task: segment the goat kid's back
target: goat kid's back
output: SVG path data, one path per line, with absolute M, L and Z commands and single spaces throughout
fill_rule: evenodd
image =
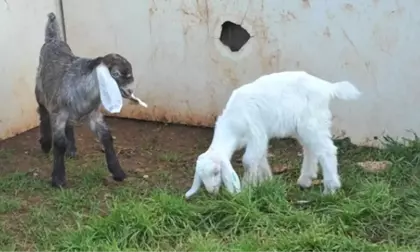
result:
M 289 71 L 266 75 L 259 78 L 253 82 L 242 86 L 234 90 L 222 114 L 221 118 L 227 118 L 230 122 L 239 132 L 238 133 L 246 135 L 249 129 L 253 130 L 263 129 L 268 135 L 268 137 L 287 137 L 296 135 L 298 129 L 301 124 L 307 126 L 313 124 L 313 127 L 329 128 L 331 119 L 331 113 L 329 109 L 329 102 L 332 98 L 336 98 L 344 100 L 351 100 L 356 99 L 360 96 L 360 92 L 349 82 L 345 81 L 341 82 L 333 83 L 326 81 L 302 71 Z M 324 123 L 324 125 L 316 125 L 320 123 Z

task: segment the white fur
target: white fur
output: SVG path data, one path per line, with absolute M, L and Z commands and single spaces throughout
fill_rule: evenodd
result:
M 351 83 L 346 81 L 331 83 L 302 71 L 287 71 L 263 76 L 251 83 L 242 86 L 234 90 L 222 113 L 218 118 L 215 127 L 214 135 L 209 149 L 198 157 L 193 185 L 186 194 L 187 198 L 195 194 L 203 182 L 208 192 L 217 193 L 223 181 L 229 192 L 234 193 L 240 191 L 240 181 L 230 162 L 231 157 L 236 150 L 247 146 L 242 160 L 245 170 L 243 181 L 244 185 L 250 184 L 254 185 L 272 177 L 271 169 L 267 159 L 268 140 L 274 138 L 295 137 L 303 147 L 303 159 L 300 177 L 297 182 L 302 187 L 310 187 L 318 172 L 318 161 L 321 165 L 324 181 L 324 193 L 333 193 L 340 188 L 341 184 L 337 169 L 336 148 L 333 143 L 330 131 L 331 121 L 331 113 L 329 107 L 329 101 L 334 97 L 344 100 L 350 100 L 357 99 L 361 94 Z

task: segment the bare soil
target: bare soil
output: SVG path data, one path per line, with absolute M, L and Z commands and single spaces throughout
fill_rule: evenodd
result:
M 124 119 L 106 118 L 114 137 L 114 145 L 123 168 L 127 173 L 129 177 L 147 177 L 153 179 L 154 175 L 159 174 L 163 169 L 175 175 L 175 181 L 182 185 L 186 185 L 192 181 L 183 175 L 194 163 L 197 153 L 206 148 L 206 144 L 210 141 L 212 133 L 210 129 L 202 128 L 195 128 L 179 125 L 173 125 L 169 127 L 165 124 Z M 39 133 L 39 128 L 34 128 L 15 137 L 0 142 L 0 149 L 14 156 L 13 160 L 6 158 L 0 163 L 0 174 L 15 172 L 36 172 L 39 177 L 49 180 L 52 166 L 51 159 L 51 154 L 47 155 L 42 152 L 38 143 Z M 74 161 L 79 167 L 89 160 L 105 159 L 101 145 L 86 125 L 75 127 L 76 143 L 78 154 Z
M 172 187 L 184 189 L 191 185 L 195 161 L 198 155 L 208 149 L 213 133 L 213 129 L 208 128 L 140 121 L 136 120 L 113 118 L 107 118 L 106 120 L 114 137 L 114 143 L 121 165 L 128 175 L 128 181 L 135 179 L 148 180 L 148 184 L 168 184 Z M 44 154 L 41 150 L 38 142 L 39 134 L 39 128 L 35 128 L 17 136 L 0 142 L 0 176 L 14 172 L 27 172 L 49 183 L 52 168 L 52 154 Z M 71 179 L 72 174 L 80 173 L 79 169 L 83 170 L 88 169 L 90 164 L 101 162 L 105 171 L 106 167 L 101 145 L 86 125 L 75 126 L 77 157 L 71 161 L 67 160 L 66 164 L 72 162 L 71 167 L 67 164 L 68 186 L 75 182 Z M 291 155 L 295 160 L 299 147 L 295 143 L 285 140 L 274 145 L 281 145 L 281 153 L 275 153 L 276 158 L 283 158 Z M 242 151 L 233 156 L 233 165 L 241 170 L 240 163 Z M 286 170 L 287 160 L 283 160 L 282 164 L 273 166 L 273 172 L 276 173 L 276 168 L 279 168 L 279 173 Z M 107 184 L 111 181 L 106 178 L 103 183 Z

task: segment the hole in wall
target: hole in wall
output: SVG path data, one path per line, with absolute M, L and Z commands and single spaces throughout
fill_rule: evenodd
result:
M 250 35 L 247 30 L 242 27 L 242 26 L 229 21 L 227 21 L 222 24 L 222 28 L 221 33 L 219 40 L 233 52 L 237 52 L 247 43 L 251 36 Z

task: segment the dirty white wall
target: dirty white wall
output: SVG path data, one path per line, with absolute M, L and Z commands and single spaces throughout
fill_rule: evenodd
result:
M 88 0 L 64 0 L 64 13 L 68 41 L 77 54 L 93 57 L 110 52 L 117 52 L 125 56 L 132 62 L 138 87 L 137 92 L 151 107 L 147 109 L 132 105 L 125 107 L 121 116 L 134 118 L 160 120 L 197 125 L 212 125 L 214 118 L 221 110 L 229 97 L 231 90 L 264 74 L 276 71 L 301 69 L 332 81 L 349 80 L 359 87 L 364 94 L 359 102 L 334 101 L 331 105 L 334 115 L 334 132 L 339 135 L 350 136 L 355 143 L 372 145 L 374 137 L 386 134 L 396 137 L 411 136 L 406 130 L 420 131 L 420 117 L 418 113 L 420 90 L 420 50 L 418 44 L 420 40 L 420 18 L 417 14 L 420 2 L 413 0 L 396 1 L 376 0 L 263 0 L 259 1 L 231 0 L 218 1 L 162 0 Z M 232 52 L 219 41 L 222 23 L 229 20 L 241 24 L 253 36 L 239 52 Z
M 0 139 L 10 137 L 34 127 L 38 125 L 38 121 L 34 94 L 36 67 L 37 69 L 39 51 L 42 45 L 44 38 L 44 26 L 47 19 L 48 12 L 53 11 L 58 13 L 59 7 L 57 0 L 38 0 L 34 1 L 22 0 L 1 0 L 0 5 L 0 74 L 1 78 L 0 87 Z

